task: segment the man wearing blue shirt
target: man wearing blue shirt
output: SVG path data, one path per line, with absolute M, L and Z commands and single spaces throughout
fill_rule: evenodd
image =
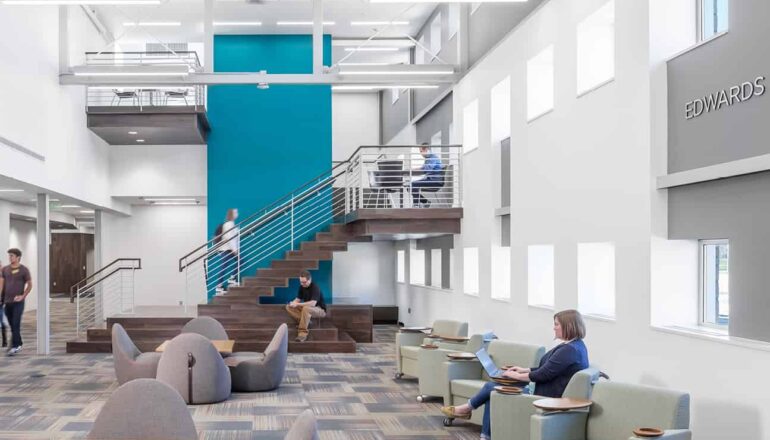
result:
M 430 152 L 430 146 L 426 143 L 422 143 L 419 149 L 420 153 L 424 159 L 423 165 L 419 170 L 425 173 L 423 178 L 416 180 L 411 183 L 411 190 L 413 198 L 413 207 L 430 207 L 430 202 L 419 192 L 423 188 L 439 188 L 443 186 L 443 165 L 438 156 Z

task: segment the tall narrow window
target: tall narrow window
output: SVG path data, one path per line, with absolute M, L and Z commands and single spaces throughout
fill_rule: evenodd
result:
M 430 30 L 430 46 L 433 56 L 438 55 L 442 48 L 442 26 L 441 22 L 442 18 L 442 13 L 438 12 L 431 23 Z
M 701 298 L 700 302 L 701 306 L 700 318 L 703 325 L 726 327 L 729 322 L 729 243 L 725 240 L 705 240 L 700 242 L 701 246 L 700 254 L 701 260 Z
M 550 45 L 533 57 L 528 60 L 527 65 L 527 116 L 529 122 L 554 109 L 554 46 Z
M 577 27 L 577 93 L 580 95 L 609 81 L 615 76 L 615 5 L 614 0 L 610 1 L 583 20 Z
M 425 262 L 425 251 L 414 248 L 410 248 L 410 284 L 415 285 L 424 286 L 425 284 L 426 273 Z
M 397 278 L 397 282 L 401 283 L 405 283 L 405 251 L 401 250 L 397 250 L 396 268 Z
M 450 3 L 448 6 L 448 39 L 451 39 L 455 36 L 459 29 L 460 21 L 460 3 Z
M 615 317 L 615 251 L 613 243 L 579 243 L 578 248 L 578 306 L 580 311 L 586 314 L 607 317 Z
M 501 186 L 501 193 L 500 207 L 503 208 L 510 207 L 511 195 L 511 166 L 510 143 L 510 138 L 506 138 L 500 144 L 500 166 L 501 178 L 500 182 Z
M 478 148 L 479 144 L 479 132 L 478 109 L 478 100 L 474 100 L 463 108 L 463 152 L 467 153 Z
M 463 268 L 464 292 L 467 294 L 477 296 L 479 293 L 479 271 L 478 248 L 472 247 L 464 248 L 463 259 Z
M 699 4 L 700 16 L 700 34 L 699 36 L 701 40 L 706 40 L 720 33 L 727 31 L 729 26 L 729 0 L 700 0 Z
M 542 306 L 553 307 L 555 294 L 554 283 L 554 245 L 532 245 L 528 247 L 528 264 L 527 271 L 528 277 L 527 281 L 528 289 L 528 304 L 534 306 Z
M 425 64 L 425 36 L 424 34 L 418 39 L 418 43 L 415 48 L 415 64 Z
M 400 94 L 400 93 L 399 89 L 393 88 L 395 89 L 391 89 L 391 100 L 392 104 L 394 104 L 398 101 Z
M 491 89 L 491 141 L 494 144 L 510 137 L 511 133 L 511 99 L 510 76 L 508 76 Z

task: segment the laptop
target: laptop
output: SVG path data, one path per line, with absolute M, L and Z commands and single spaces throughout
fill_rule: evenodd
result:
M 486 372 L 490 377 L 499 377 L 503 375 L 504 372 L 505 371 L 497 367 L 485 348 L 482 348 L 475 353 L 482 366 Z

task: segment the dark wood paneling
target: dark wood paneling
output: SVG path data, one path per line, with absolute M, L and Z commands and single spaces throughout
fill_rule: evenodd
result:
M 51 237 L 50 256 L 50 293 L 69 293 L 72 286 L 87 276 L 87 255 L 94 250 L 94 238 L 92 234 L 76 233 L 52 233 Z

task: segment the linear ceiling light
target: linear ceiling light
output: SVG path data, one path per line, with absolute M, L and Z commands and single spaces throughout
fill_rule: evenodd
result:
M 390 65 L 376 67 L 366 66 L 340 66 L 339 75 L 372 75 L 395 76 L 415 76 L 432 75 L 436 76 L 451 75 L 455 74 L 455 66 L 451 65 L 440 65 L 422 64 L 418 65 L 410 64 L 394 64 Z
M 332 86 L 332 90 L 347 91 L 370 91 L 382 89 L 435 89 L 439 87 L 438 85 L 338 85 L 336 86 Z
M 348 52 L 357 52 L 361 51 L 376 52 L 392 52 L 400 50 L 398 47 L 385 47 L 367 46 L 364 47 L 346 47 L 344 50 Z
M 337 65 L 342 66 L 370 66 L 368 67 L 375 66 L 386 66 L 390 64 L 391 63 L 370 62 L 372 63 L 362 62 L 341 62 Z
M 313 21 L 278 21 L 277 20 L 276 25 L 281 26 L 309 26 L 313 25 Z M 328 26 L 335 25 L 335 21 L 325 21 L 324 20 L 323 25 Z
M 214 27 L 215 26 L 261 26 L 263 22 L 255 21 L 231 21 L 233 22 L 227 21 L 222 21 L 220 22 L 213 22 Z
M 52 5 L 159 5 L 161 0 L 0 0 L 0 4 L 7 5 L 31 5 L 35 6 Z
M 84 65 L 82 66 L 76 66 L 72 68 L 74 75 L 79 76 L 185 76 L 189 74 L 189 66 L 185 65 Z
M 152 203 L 157 202 L 191 202 L 198 203 L 198 200 L 195 198 L 142 198 L 142 200 Z
M 142 27 L 170 27 L 181 26 L 181 22 L 137 22 L 139 23 L 133 22 L 124 22 L 123 25 L 125 27 L 141 26 Z
M 374 26 L 383 25 L 381 26 L 388 25 L 409 25 L 409 21 L 351 21 L 350 26 Z
M 60 208 L 82 208 L 78 205 L 74 205 L 71 204 L 67 205 L 61 205 Z
M 197 201 L 193 202 L 153 202 L 152 205 L 155 206 L 186 206 L 197 205 L 200 203 Z
M 86 214 L 92 214 L 96 211 L 92 210 L 82 210 L 78 212 L 81 212 L 79 213 Z

